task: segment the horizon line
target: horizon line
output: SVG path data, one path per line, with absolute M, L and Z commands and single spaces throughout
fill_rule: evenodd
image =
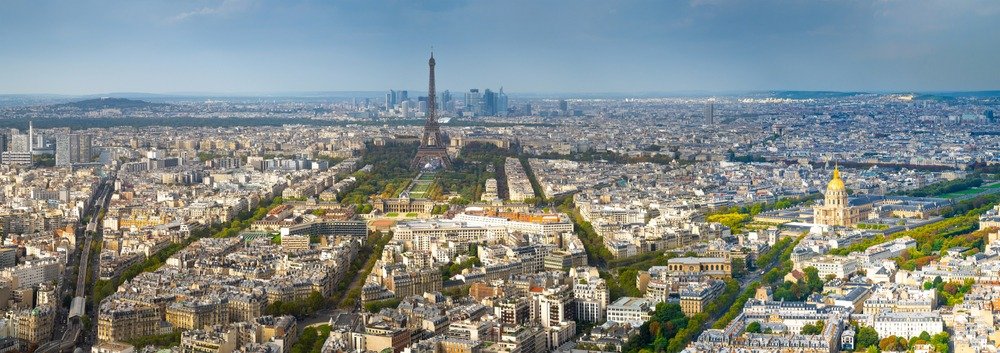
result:
M 936 89 L 932 90 L 868 90 L 788 89 L 708 90 L 677 90 L 617 91 L 525 91 L 505 92 L 509 95 L 584 95 L 588 96 L 599 95 L 706 95 L 716 94 L 725 95 L 783 92 L 829 93 L 846 94 L 923 94 L 946 93 L 981 93 L 1000 92 L 1000 88 L 995 89 L 965 90 Z M 20 96 L 25 97 L 102 97 L 117 98 L 116 95 L 179 97 L 296 97 L 304 95 L 321 95 L 350 93 L 355 94 L 382 94 L 392 90 L 425 93 L 427 90 L 393 89 L 383 90 L 314 90 L 292 91 L 232 91 L 228 92 L 190 91 L 156 92 L 124 91 L 89 93 L 6 93 L 0 92 L 0 97 Z M 466 92 L 467 90 L 455 91 L 445 89 L 452 92 Z

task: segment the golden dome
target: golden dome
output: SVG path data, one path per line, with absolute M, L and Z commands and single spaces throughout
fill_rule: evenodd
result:
M 840 176 L 839 167 L 835 167 L 832 178 L 827 187 L 827 191 L 845 191 L 846 189 L 845 185 L 843 181 Z

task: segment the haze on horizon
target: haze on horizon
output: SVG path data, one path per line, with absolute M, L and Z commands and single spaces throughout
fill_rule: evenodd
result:
M 439 91 L 502 86 L 509 92 L 670 92 L 763 90 L 897 91 L 963 91 L 1000 89 L 1000 24 L 1000 1 L 988 0 L 731 1 L 727 0 L 655 1 L 416 1 L 202 0 L 180 1 L 55 1 L 9 0 L 0 2 L 0 94 L 95 94 L 111 92 L 206 92 L 225 93 L 262 92 L 426 90 L 426 60 L 430 46 L 434 46 Z

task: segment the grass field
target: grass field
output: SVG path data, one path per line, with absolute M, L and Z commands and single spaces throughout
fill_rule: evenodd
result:
M 978 194 L 988 190 L 1000 188 L 1000 182 L 994 183 L 964 190 L 946 194 L 937 197 L 944 198 L 953 198 L 963 196 Z
M 939 196 L 942 198 L 952 198 L 965 195 L 970 195 L 978 193 L 983 191 L 982 189 L 978 188 L 972 188 L 964 190 L 950 193 Z
M 436 177 L 436 173 L 432 172 L 426 172 L 420 175 L 420 177 L 415 180 L 420 181 L 433 181 Z
M 426 199 L 430 190 L 438 173 L 430 172 L 426 172 L 421 174 L 410 183 L 409 190 L 409 194 L 412 199 Z

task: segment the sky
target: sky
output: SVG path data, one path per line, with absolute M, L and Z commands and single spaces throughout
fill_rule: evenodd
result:
M 437 89 L 504 88 L 506 92 L 538 93 L 721 92 L 769 90 L 894 91 L 1000 90 L 1000 0 L 821 0 L 559 1 L 535 0 L 468 1 L 288 0 L 0 0 L 0 94 L 96 94 L 114 92 L 178 93 L 259 93 L 337 91 L 427 90 L 427 57 L 433 46 L 437 67 Z

